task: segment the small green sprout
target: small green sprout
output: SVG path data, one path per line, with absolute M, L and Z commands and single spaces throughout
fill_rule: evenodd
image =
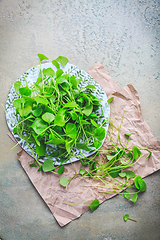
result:
M 125 214 L 123 217 L 124 221 L 126 222 L 128 219 L 132 221 L 136 222 L 138 221 L 129 217 L 129 214 Z
M 73 206 L 88 206 L 92 212 L 96 210 L 99 206 L 99 201 L 100 200 L 97 199 L 93 200 L 91 204 L 75 204 L 63 202 L 63 204 L 65 204 Z

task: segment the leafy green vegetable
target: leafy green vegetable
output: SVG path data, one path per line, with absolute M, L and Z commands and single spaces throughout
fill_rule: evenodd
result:
M 69 183 L 69 179 L 65 178 L 67 177 L 62 176 L 60 179 L 60 185 L 64 186 L 62 187 L 67 187 L 68 183 Z
M 55 167 L 54 168 L 53 161 L 52 159 L 46 159 L 43 164 L 42 168 L 44 172 L 46 172 L 53 171 Z
M 131 138 L 131 133 L 125 133 L 127 141 L 124 147 L 120 138 L 121 121 L 120 126 L 116 127 L 111 119 L 105 119 L 103 115 L 101 100 L 93 95 L 95 87 L 90 84 L 85 87 L 80 87 L 82 79 L 65 73 L 62 68 L 68 63 L 68 59 L 62 56 L 60 56 L 51 62 L 58 69 L 55 71 L 51 68 L 41 69 L 41 62 L 49 59 L 43 54 L 38 54 L 40 62 L 40 71 L 38 77 L 35 82 L 29 86 L 26 82 L 24 87 L 19 80 L 15 82 L 14 87 L 18 98 L 12 103 L 16 110 L 18 122 L 15 126 L 13 131 L 19 135 L 27 144 L 35 157 L 35 162 L 30 164 L 31 167 L 36 167 L 39 165 L 38 171 L 53 172 L 58 176 L 65 172 L 63 163 L 70 160 L 72 156 L 76 156 L 75 152 L 78 148 L 82 156 L 78 156 L 83 166 L 88 166 L 87 170 L 81 168 L 78 173 L 74 167 L 75 173 L 70 179 L 63 176 L 60 177 L 60 186 L 67 187 L 70 181 L 74 178 L 79 176 L 82 178 L 88 177 L 92 179 L 103 183 L 102 188 L 111 188 L 111 194 L 118 194 L 132 202 L 136 203 L 139 192 L 144 192 L 147 188 L 146 184 L 140 176 L 135 176 L 135 173 L 129 169 L 141 159 L 142 155 L 141 149 L 134 145 L 132 149 L 126 148 Z M 106 135 L 104 127 L 108 121 L 111 128 L 116 128 L 118 131 L 117 143 L 114 143 L 111 135 L 112 129 L 108 134 L 108 146 L 106 150 L 100 149 Z M 91 204 L 82 206 L 89 206 L 92 212 L 99 206 L 99 202 L 96 198 Z M 89 158 L 83 156 L 83 150 L 91 154 L 94 150 L 97 152 Z M 134 177 L 134 186 L 130 187 L 128 181 Z M 103 161 L 99 162 L 96 157 L 101 155 Z M 114 97 L 112 97 L 107 101 L 109 105 L 113 101 Z M 46 149 L 50 149 L 50 145 L 55 148 L 48 153 Z M 54 162 L 60 162 L 60 166 L 55 167 Z M 149 152 L 148 159 L 151 155 L 151 151 L 145 148 Z M 127 181 L 120 182 L 123 177 Z M 40 163 L 41 158 L 44 162 Z M 102 110 L 99 116 L 99 110 Z M 106 191 L 97 191 L 106 193 Z M 103 122 L 98 120 L 104 119 Z M 129 189 L 133 189 L 132 193 Z
M 83 176 L 86 172 L 84 169 L 80 169 L 79 174 Z
M 56 117 L 51 113 L 47 112 L 42 115 L 42 119 L 46 122 L 50 124 L 54 119 Z
M 133 171 L 129 170 L 126 171 L 122 172 L 119 173 L 120 178 L 121 177 L 126 177 L 127 178 L 127 182 L 130 178 L 134 178 L 135 177 L 135 173 Z
M 61 166 L 60 166 L 58 170 L 58 174 L 62 174 L 64 171 L 64 165 L 63 165 Z
M 137 176 L 134 180 L 135 187 L 140 191 L 138 192 L 142 192 L 146 191 L 147 187 L 145 182 L 143 181 L 145 180 L 142 180 L 141 176 Z
M 109 105 L 112 101 L 113 101 L 114 97 L 109 98 L 107 101 Z
M 66 67 L 64 66 L 68 63 L 68 59 L 67 58 L 63 56 L 59 56 L 56 60 L 58 62 L 64 67 Z
M 55 72 L 51 67 L 42 69 L 41 63 L 45 60 L 49 60 L 48 57 L 43 54 L 39 53 L 38 57 L 40 61 L 40 68 L 38 76 L 35 82 L 29 85 L 26 80 L 26 85 L 24 86 L 19 80 L 15 82 L 14 87 L 18 97 L 20 97 L 13 102 L 13 105 L 16 109 L 18 123 L 15 125 L 14 130 L 22 139 L 26 141 L 31 150 L 34 151 L 35 161 L 38 163 L 40 159 L 44 160 L 43 167 L 39 169 L 46 172 L 51 171 L 54 169 L 50 159 L 53 156 L 55 162 L 57 161 L 62 163 L 69 160 L 74 154 L 75 150 L 79 149 L 80 151 L 84 150 L 90 152 L 98 149 L 101 145 L 105 137 L 105 132 L 104 125 L 107 123 L 97 124 L 101 118 L 104 118 L 102 110 L 101 99 L 99 99 L 92 94 L 95 88 L 92 84 L 80 88 L 79 85 L 83 79 L 65 73 L 61 67 L 65 67 L 68 62 L 68 58 L 60 56 L 51 62 L 57 69 Z M 46 149 L 50 149 L 50 145 L 56 145 L 56 156 L 54 152 L 49 155 Z M 101 115 L 97 115 L 97 110 L 101 110 Z M 61 172 L 62 168 L 60 168 L 59 173 Z M 45 160 L 47 156 L 49 159 Z M 25 77 L 27 78 L 27 73 Z
M 28 165 L 32 166 L 30 167 L 37 167 L 37 166 L 36 162 L 34 162 Z
M 128 219 L 132 221 L 137 222 L 136 220 L 129 218 L 129 214 L 125 214 L 123 217 L 124 221 L 126 222 Z
M 39 53 L 38 56 L 41 63 L 43 60 L 49 60 L 48 57 L 47 57 L 43 54 Z
M 79 204 L 65 203 L 66 202 L 62 203 L 65 204 L 73 206 L 88 206 L 92 212 L 96 210 L 99 206 L 99 201 L 100 200 L 96 199 L 94 200 L 93 200 L 91 204 Z

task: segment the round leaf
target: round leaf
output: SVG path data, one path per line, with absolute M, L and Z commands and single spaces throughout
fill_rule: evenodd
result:
M 102 141 L 105 137 L 105 129 L 101 127 L 94 130 L 94 136 L 100 141 Z
M 56 117 L 51 113 L 47 112 L 42 115 L 42 119 L 46 122 L 50 124 L 54 119 Z
M 94 199 L 96 200 L 92 200 L 94 201 L 89 205 L 90 209 L 92 212 L 96 210 L 99 206 L 99 200 L 98 199 Z
M 33 123 L 31 126 L 38 135 L 41 134 L 42 131 L 46 131 L 44 130 L 48 127 L 47 123 L 44 122 L 41 118 L 37 118 Z
M 67 136 L 68 136 L 73 139 L 75 139 L 77 135 L 77 132 L 76 125 L 72 123 L 68 123 L 66 126 L 66 132 Z
M 58 170 L 58 174 L 62 174 L 64 171 L 64 165 L 63 165 L 61 166 L 60 166 Z
M 46 159 L 44 162 L 42 167 L 44 172 L 48 172 L 54 170 L 54 168 L 55 168 L 53 164 L 53 160 L 51 159 Z
M 19 87 L 19 91 L 21 95 L 30 96 L 31 95 L 31 91 L 28 87 L 28 86 L 20 88 Z
M 43 54 L 38 53 L 37 55 L 38 55 L 40 62 L 42 62 L 44 60 L 49 60 L 48 57 L 47 57 Z
M 124 221 L 127 221 L 129 218 L 129 214 L 125 214 L 123 218 L 124 218 Z
M 67 177 L 62 176 L 60 179 L 60 185 L 64 186 L 62 187 L 67 187 L 68 183 L 69 183 L 69 179 L 65 178 Z

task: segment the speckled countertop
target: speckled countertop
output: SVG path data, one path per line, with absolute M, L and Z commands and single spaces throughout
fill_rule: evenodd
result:
M 103 1 L 99 0 L 44 0 L 22 0 L 0 0 L 0 103 L 4 105 L 10 88 L 16 79 L 25 71 L 38 63 L 37 53 L 44 53 L 52 60 L 61 55 L 65 56 L 74 64 L 86 71 L 99 60 L 119 86 L 123 87 L 131 82 L 139 94 L 143 116 L 158 140 L 160 140 L 160 67 L 160 0 L 123 1 L 119 0 L 109 0 Z M 59 226 L 50 211 L 33 186 L 18 162 L 16 154 L 20 149 L 18 147 L 11 150 L 14 144 L 7 136 L 8 129 L 5 120 L 5 116 L 2 106 L 0 111 L 1 133 L 0 144 L 1 148 L 0 161 L 0 177 L 1 181 L 0 206 L 0 237 L 4 240 L 54 240 L 62 239 L 71 240 L 138 240 L 149 239 L 156 240 L 160 239 L 160 198 L 159 171 L 145 178 L 148 188 L 146 192 L 140 196 L 136 204 L 132 204 L 117 196 L 105 202 L 93 213 L 87 212 L 77 220 L 72 222 L 63 228 Z M 129 221 L 125 223 L 123 219 L 124 213 L 129 213 L 131 217 L 137 219 L 137 223 Z

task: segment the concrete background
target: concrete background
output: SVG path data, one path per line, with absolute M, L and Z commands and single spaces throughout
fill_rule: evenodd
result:
M 61 55 L 66 56 L 70 62 L 78 66 L 84 70 L 88 69 L 97 62 L 100 61 L 119 86 L 123 87 L 131 82 L 138 92 L 140 97 L 142 111 L 144 118 L 152 130 L 157 139 L 160 140 L 160 69 L 160 0 L 154 0 L 105 0 L 43 0 L 0 0 L 0 103 L 4 105 L 10 88 L 14 82 L 22 73 L 38 63 L 37 53 L 42 53 L 46 55 L 52 60 Z M 73 240 L 122 240 L 138 240 L 149 239 L 156 240 L 160 239 L 160 188 L 159 184 L 160 170 L 144 179 L 148 187 L 147 191 L 140 196 L 138 202 L 134 205 L 117 196 L 101 205 L 98 210 L 93 213 L 87 212 L 77 220 L 72 222 L 63 228 L 59 226 L 50 211 L 33 186 L 17 160 L 16 153 L 20 150 L 19 147 L 11 150 L 14 144 L 7 136 L 8 131 L 2 105 L 0 111 L 0 124 L 1 128 L 0 147 L 1 151 L 0 158 L 0 182 L 1 186 L 0 199 L 0 237 L 4 240 L 56 240 L 60 239 Z M 136 219 L 137 223 L 129 221 L 123 222 L 123 216 L 126 212 Z

